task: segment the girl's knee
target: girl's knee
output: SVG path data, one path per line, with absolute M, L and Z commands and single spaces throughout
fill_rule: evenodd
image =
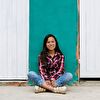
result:
M 69 78 L 72 79 L 73 77 L 74 76 L 70 73 L 68 73 Z
M 32 71 L 31 70 L 28 74 L 28 77 L 32 77 L 37 75 L 36 72 Z
M 73 76 L 70 72 L 66 72 L 66 77 L 68 81 L 72 80 Z

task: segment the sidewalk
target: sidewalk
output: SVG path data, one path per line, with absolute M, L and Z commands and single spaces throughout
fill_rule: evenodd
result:
M 76 86 L 68 86 L 68 90 L 66 94 L 58 94 L 47 92 L 35 94 L 34 92 L 34 88 L 31 86 L 0 86 L 0 100 L 100 100 L 100 81 L 88 81 L 84 82 L 79 82 L 81 83 Z

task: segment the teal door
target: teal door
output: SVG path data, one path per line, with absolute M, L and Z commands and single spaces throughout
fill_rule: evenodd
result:
M 55 35 L 56 36 L 60 47 L 65 56 L 65 67 L 66 71 L 67 71 L 71 72 L 74 76 L 74 82 L 77 78 L 77 76 L 75 74 L 77 66 L 76 57 L 76 51 L 77 33 L 77 23 L 78 19 L 77 8 L 77 0 L 30 0 L 30 29 L 29 53 L 29 70 L 33 70 L 37 72 L 38 72 L 38 62 L 37 64 L 38 56 L 39 54 L 42 49 L 43 39 L 46 34 L 51 33 Z

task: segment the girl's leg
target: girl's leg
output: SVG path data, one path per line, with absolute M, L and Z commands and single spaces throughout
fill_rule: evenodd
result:
M 71 73 L 67 72 L 65 73 L 61 76 L 55 81 L 56 86 L 60 87 L 65 85 L 67 83 L 72 80 L 73 76 Z
M 44 81 L 41 77 L 40 75 L 39 75 L 35 72 L 34 71 L 30 71 L 28 74 L 28 80 L 31 81 L 36 85 L 40 86 Z
M 30 82 L 31 81 L 35 83 L 37 85 L 46 89 L 51 90 L 49 91 L 54 91 L 54 88 L 46 83 L 41 77 L 40 75 L 39 75 L 35 72 L 34 71 L 30 71 L 28 74 L 28 78 Z

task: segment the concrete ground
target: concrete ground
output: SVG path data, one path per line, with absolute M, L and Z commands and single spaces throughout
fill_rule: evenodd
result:
M 33 86 L 0 86 L 0 100 L 100 100 L 100 81 L 82 81 L 84 82 L 80 82 L 79 84 L 72 86 L 68 86 L 68 90 L 66 94 L 59 94 L 47 92 L 35 94 L 34 91 L 34 90 Z

